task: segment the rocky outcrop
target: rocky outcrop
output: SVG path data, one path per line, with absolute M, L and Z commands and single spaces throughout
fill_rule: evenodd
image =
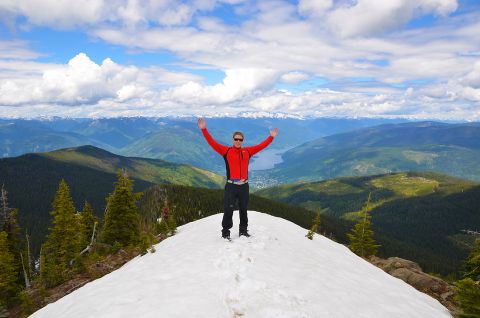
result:
M 436 299 L 451 311 L 455 312 L 457 308 L 457 304 L 454 300 L 454 286 L 437 277 L 424 273 L 419 265 L 411 261 L 396 257 L 391 257 L 387 259 L 382 259 L 375 256 L 369 258 L 370 262 L 391 275 L 404 281 L 418 290 L 431 296 Z

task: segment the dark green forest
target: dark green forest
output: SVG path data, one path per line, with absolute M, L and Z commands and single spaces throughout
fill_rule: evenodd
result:
M 480 228 L 480 186 L 475 183 L 434 173 L 410 172 L 371 176 L 342 178 L 317 182 L 280 186 L 258 191 L 258 195 L 314 210 L 321 207 L 323 214 L 354 221 L 370 193 L 372 197 L 372 228 L 381 246 L 379 250 L 380 255 L 397 256 L 418 262 L 425 271 L 445 274 L 458 273 L 473 243 L 473 238 L 461 231 Z

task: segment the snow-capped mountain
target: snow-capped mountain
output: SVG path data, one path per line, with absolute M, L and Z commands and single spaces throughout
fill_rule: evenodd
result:
M 249 227 L 252 238 L 239 237 L 234 233 L 232 243 L 220 238 L 221 213 L 180 227 L 178 233 L 155 246 L 156 252 L 135 258 L 119 269 L 87 285 L 34 313 L 31 317 L 67 317 L 71 318 L 102 317 L 220 317 L 244 317 L 251 318 L 286 317 L 393 318 L 397 317 L 414 318 L 434 318 L 451 317 L 450 312 L 436 300 L 425 294 L 419 292 L 404 282 L 389 275 L 351 252 L 344 246 L 319 235 L 315 235 L 312 241 L 305 238 L 306 230 L 286 220 L 261 213 L 249 211 Z

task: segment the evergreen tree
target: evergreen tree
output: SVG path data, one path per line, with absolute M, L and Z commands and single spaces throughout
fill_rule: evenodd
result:
M 8 234 L 4 231 L 0 231 L 0 310 L 8 307 L 16 297 L 19 290 L 19 286 L 17 281 L 19 273 L 18 272 L 13 253 L 11 253 L 8 242 Z
M 373 237 L 373 231 L 371 228 L 371 217 L 370 213 L 371 194 L 369 194 L 367 202 L 364 206 L 360 214 L 361 217 L 350 233 L 347 234 L 348 238 L 350 242 L 349 247 L 353 252 L 362 257 L 367 257 L 375 254 L 377 250 L 380 245 L 377 245 Z
M 462 312 L 458 317 L 465 318 L 469 318 L 480 317 L 480 282 L 474 280 L 470 278 L 466 278 L 461 280 L 456 283 L 456 291 L 457 293 L 455 297 L 459 303 L 462 310 Z
M 6 239 L 8 251 L 13 258 L 13 265 L 15 269 L 16 276 L 12 277 L 15 281 L 16 289 L 19 289 L 22 284 L 22 275 L 21 248 L 22 250 L 21 243 L 20 234 L 21 230 L 18 224 L 17 219 L 18 210 L 13 208 L 9 208 L 7 192 L 2 184 L 2 186 L 0 193 L 0 231 L 3 231 L 6 235 Z
M 480 317 L 480 238 L 476 238 L 474 246 L 465 263 L 465 269 L 464 278 L 456 283 L 456 299 L 459 303 L 463 313 L 458 316 L 462 318 Z
M 95 223 L 99 220 L 94 216 L 92 206 L 86 201 L 85 201 L 83 209 L 80 214 L 80 218 L 81 240 L 81 248 L 87 247 L 90 243 Z
M 102 240 L 106 243 L 114 245 L 116 243 L 121 246 L 134 245 L 138 244 L 140 241 L 140 233 L 138 209 L 135 202 L 140 198 L 140 194 L 133 193 L 133 181 L 129 179 L 125 171 L 118 174 L 118 180 L 115 184 L 114 192 L 107 198 L 107 206 L 104 218 L 104 225 L 102 233 Z
M 309 231 L 306 236 L 308 239 L 313 240 L 314 233 L 317 233 L 320 225 L 320 208 L 319 208 L 315 218 L 311 227 Z
M 42 246 L 43 260 L 41 276 L 45 286 L 50 287 L 60 283 L 69 278 L 71 271 L 71 261 L 76 258 L 80 250 L 80 227 L 75 212 L 73 201 L 70 194 L 69 187 L 63 179 L 60 182 L 59 187 L 54 200 L 51 213 L 52 218 L 52 225 L 49 229 L 46 241 Z

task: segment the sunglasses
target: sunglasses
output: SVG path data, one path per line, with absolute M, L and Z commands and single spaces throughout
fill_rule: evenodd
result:
M 234 138 L 234 141 L 242 141 L 243 143 L 243 139 L 239 138 Z

